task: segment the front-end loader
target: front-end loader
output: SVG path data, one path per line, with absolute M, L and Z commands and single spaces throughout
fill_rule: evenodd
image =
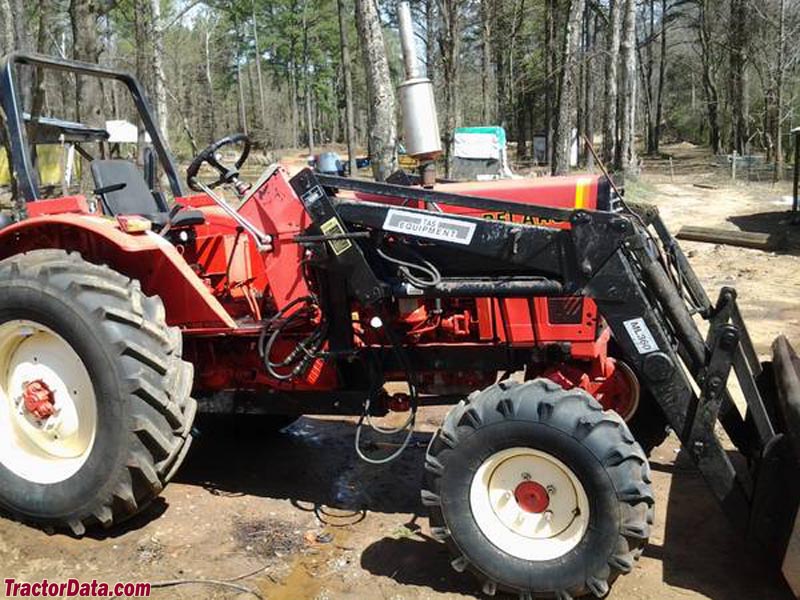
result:
M 616 578 L 631 571 L 648 540 L 655 505 L 646 453 L 672 429 L 736 528 L 775 559 L 796 592 L 800 592 L 800 530 L 796 522 L 800 488 L 800 383 L 797 358 L 785 338 L 776 339 L 772 362 L 759 361 L 739 311 L 735 290 L 725 287 L 713 301 L 703 289 L 679 246 L 653 208 L 628 206 L 604 176 L 423 186 L 373 182 L 269 167 L 252 186 L 239 177 L 250 146 L 245 135 L 227 137 L 200 152 L 187 171 L 187 192 L 138 82 L 128 74 L 100 66 L 28 54 L 11 54 L 0 62 L 0 96 L 18 195 L 11 219 L 0 230 L 0 507 L 11 517 L 46 528 L 82 535 L 89 526 L 111 527 L 141 511 L 167 484 L 189 451 L 196 408 L 249 410 L 274 414 L 346 414 L 359 416 L 355 449 L 368 462 L 387 463 L 396 453 L 377 456 L 359 441 L 375 416 L 402 409 L 409 415 L 399 433 L 412 434 L 417 408 L 425 404 L 454 404 L 426 451 L 421 499 L 430 512 L 430 533 L 450 547 L 453 569 L 474 573 L 484 593 L 508 592 L 524 598 L 603 597 Z M 37 180 L 15 78 L 19 66 L 111 79 L 127 86 L 153 147 L 142 173 L 132 161 L 86 156 L 94 181 L 94 194 L 45 199 Z M 220 157 L 236 144 L 244 150 L 232 165 Z M 219 175 L 212 184 L 199 176 L 204 163 Z M 215 188 L 227 186 L 238 199 L 231 204 Z M 160 189 L 156 163 L 167 185 Z

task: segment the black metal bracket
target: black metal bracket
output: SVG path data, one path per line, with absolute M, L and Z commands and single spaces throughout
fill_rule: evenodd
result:
M 387 286 L 377 278 L 357 243 L 353 240 L 333 205 L 329 196 L 310 169 L 304 169 L 290 180 L 290 184 L 302 202 L 305 208 L 321 235 L 335 237 L 327 242 L 335 263 L 342 271 L 356 297 L 368 304 L 373 303 L 387 296 L 388 292 Z
M 388 183 L 378 183 L 359 179 L 317 174 L 318 182 L 328 188 L 358 192 L 369 195 L 419 201 L 427 204 L 448 205 L 480 209 L 490 211 L 510 212 L 559 221 L 568 221 L 574 211 L 538 205 L 499 200 L 495 199 L 437 191 L 420 187 L 412 187 Z
M 686 421 L 686 429 L 681 438 L 687 440 L 692 451 L 700 455 L 708 437 L 714 437 L 714 427 L 718 417 L 720 407 L 726 397 L 725 392 L 729 375 L 733 364 L 733 358 L 739 343 L 739 331 L 735 326 L 726 323 L 714 327 L 711 350 L 708 365 L 699 378 L 701 385 L 701 394 L 690 406 Z

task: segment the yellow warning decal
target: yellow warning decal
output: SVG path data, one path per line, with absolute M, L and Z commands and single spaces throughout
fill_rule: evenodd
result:
M 327 236 L 338 235 L 344 235 L 345 233 L 344 229 L 338 221 L 336 217 L 332 217 L 321 225 L 320 228 L 323 234 Z M 351 248 L 352 244 L 350 240 L 346 239 L 337 239 L 335 240 L 329 240 L 328 243 L 335 255 L 339 255 Z
M 589 186 L 593 180 L 588 177 L 577 179 L 575 194 L 575 208 L 579 209 L 586 208 L 586 206 L 588 199 Z

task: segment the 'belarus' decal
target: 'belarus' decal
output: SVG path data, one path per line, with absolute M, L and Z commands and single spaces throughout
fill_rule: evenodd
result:
M 623 322 L 624 325 L 632 341 L 640 354 L 647 354 L 659 349 L 651 333 L 643 318 L 635 318 Z
M 387 214 L 382 229 L 399 233 L 465 245 L 470 245 L 475 231 L 475 223 L 431 215 L 410 212 L 394 209 L 390 209 Z

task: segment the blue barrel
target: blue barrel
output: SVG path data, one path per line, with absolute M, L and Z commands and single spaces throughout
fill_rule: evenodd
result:
M 318 171 L 324 174 L 335 175 L 340 174 L 340 169 L 341 161 L 339 155 L 334 152 L 324 152 L 319 155 L 317 166 Z

